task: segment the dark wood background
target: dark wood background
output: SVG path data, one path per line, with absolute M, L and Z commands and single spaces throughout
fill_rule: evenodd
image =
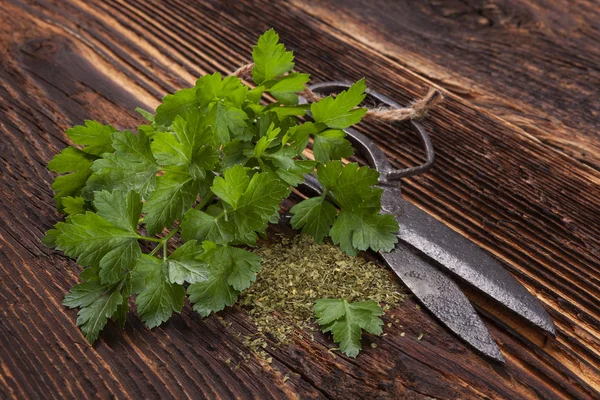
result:
M 596 1 L 576 0 L 393 0 L 272 1 L 94 0 L 2 0 L 0 8 L 0 398 L 285 398 L 504 398 L 509 399 L 600 398 L 600 138 L 598 134 L 600 111 L 600 6 Z M 367 78 L 371 86 L 404 103 L 421 95 L 433 84 L 447 93 L 447 101 L 426 120 L 439 158 L 431 173 L 406 181 L 405 193 L 408 199 L 493 253 L 543 303 L 557 323 L 557 338 L 550 339 L 471 292 L 508 364 L 492 365 L 472 352 L 410 299 L 394 310 L 404 329 L 390 329 L 356 360 L 329 354 L 330 340 L 317 334 L 314 344 L 304 332 L 293 345 L 268 350 L 274 361 L 270 364 L 254 357 L 241 363 L 247 351 L 238 337 L 253 331 L 242 309 L 234 308 L 220 314 L 231 326 L 226 330 L 216 316 L 202 320 L 187 307 L 166 324 L 149 332 L 134 315 L 129 317 L 124 332 L 110 323 L 95 347 L 89 347 L 75 325 L 76 311 L 61 306 L 62 298 L 77 278 L 79 268 L 69 259 L 44 247 L 39 239 L 57 221 L 46 163 L 68 143 L 63 130 L 90 117 L 126 129 L 141 121 L 132 109 L 139 105 L 152 110 L 163 95 L 192 84 L 197 76 L 217 70 L 225 73 L 248 61 L 251 47 L 259 34 L 273 26 L 297 56 L 297 69 L 312 74 L 314 80 Z M 384 146 L 395 165 L 407 165 L 419 159 L 416 139 L 385 127 L 365 127 L 372 138 Z

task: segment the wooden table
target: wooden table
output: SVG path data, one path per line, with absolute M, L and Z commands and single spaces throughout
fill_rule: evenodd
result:
M 0 398 L 63 398 L 106 397 L 155 398 L 461 398 L 598 398 L 600 394 L 600 139 L 598 132 L 600 113 L 600 11 L 595 1 L 505 0 L 469 1 L 316 0 L 279 3 L 270 1 L 98 0 L 3 0 L 0 9 L 0 376 Z M 443 89 L 448 100 L 424 122 L 432 134 L 437 154 L 436 166 L 428 174 L 406 181 L 405 194 L 410 200 L 503 260 L 507 268 L 542 302 L 556 322 L 557 336 L 550 339 L 471 292 L 507 362 L 498 366 L 478 357 L 410 299 L 398 308 L 406 334 L 394 329 L 355 360 L 329 354 L 330 339 L 318 335 L 314 344 L 302 333 L 293 345 L 270 350 L 272 364 L 254 357 L 241 363 L 247 350 L 238 337 L 254 330 L 241 309 L 235 307 L 220 314 L 231 326 L 226 330 L 216 316 L 202 320 L 187 306 L 166 325 L 149 332 L 135 316 L 129 316 L 124 332 L 110 323 L 95 347 L 89 347 L 75 324 L 76 312 L 60 305 L 65 294 L 76 281 L 79 269 L 73 261 L 46 248 L 39 239 L 59 218 L 54 209 L 47 162 L 68 143 L 63 129 L 91 118 L 126 129 L 140 122 L 134 106 L 153 109 L 164 94 L 192 84 L 196 77 L 211 71 L 229 72 L 247 61 L 256 36 L 273 26 L 297 56 L 297 69 L 312 74 L 314 81 L 367 78 L 371 86 L 404 103 L 424 94 L 430 85 Z M 420 159 L 417 139 L 380 128 L 368 130 L 397 166 L 410 164 Z

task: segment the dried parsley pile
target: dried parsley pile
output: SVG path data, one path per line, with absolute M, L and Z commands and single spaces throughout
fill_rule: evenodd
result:
M 389 271 L 360 257 L 348 256 L 336 246 L 326 243 L 316 243 L 313 238 L 305 235 L 298 235 L 291 239 L 283 237 L 280 242 L 264 244 L 254 251 L 263 259 L 262 271 L 250 288 L 246 290 L 240 298 L 240 304 L 247 309 L 251 319 L 256 323 L 259 332 L 270 334 L 281 343 L 289 343 L 293 332 L 298 328 L 314 329 L 313 316 L 313 306 L 318 298 L 343 298 L 351 302 L 369 300 L 385 304 L 384 309 L 393 308 L 406 297 L 404 289 L 397 284 Z

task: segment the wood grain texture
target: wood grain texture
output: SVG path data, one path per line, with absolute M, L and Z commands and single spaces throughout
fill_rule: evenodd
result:
M 597 21 L 597 2 L 586 0 L 543 0 L 535 1 L 505 0 L 451 1 L 335 0 L 326 2 L 298 0 L 295 4 L 354 38 L 376 49 L 451 92 L 521 128 L 541 141 L 598 169 L 600 165 L 598 126 L 600 106 L 597 96 L 600 85 L 600 26 Z
M 194 2 L 138 0 L 134 1 L 3 0 L 0 13 L 0 229 L 0 397 L 59 398 L 109 397 L 150 398 L 499 398 L 600 398 L 600 236 L 599 173 L 552 143 L 540 141 L 532 131 L 510 119 L 560 115 L 552 124 L 558 135 L 567 134 L 578 121 L 587 128 L 571 139 L 576 148 L 597 149 L 589 114 L 563 119 L 563 102 L 584 105 L 585 88 L 574 87 L 569 98 L 560 81 L 537 83 L 548 99 L 537 113 L 524 112 L 527 99 L 499 89 L 493 76 L 478 76 L 480 87 L 520 106 L 503 111 L 452 90 L 446 103 L 426 120 L 439 158 L 432 172 L 406 181 L 405 192 L 409 199 L 505 261 L 507 268 L 542 301 L 557 323 L 557 339 L 547 339 L 472 292 L 507 361 L 507 366 L 490 364 L 473 353 L 410 300 L 392 311 L 404 327 L 394 327 L 384 338 L 367 338 L 378 344 L 355 360 L 329 354 L 330 339 L 300 332 L 294 345 L 267 349 L 274 361 L 271 365 L 255 357 L 243 362 L 247 350 L 239 337 L 255 330 L 237 306 L 220 314 L 230 326 L 226 329 L 215 315 L 202 321 L 188 306 L 164 326 L 150 331 L 132 314 L 123 332 L 111 323 L 94 347 L 88 346 L 75 325 L 76 311 L 61 306 L 63 296 L 76 280 L 79 269 L 73 261 L 44 247 L 39 238 L 57 221 L 50 185 L 53 178 L 44 165 L 68 143 L 62 130 L 89 117 L 127 129 L 141 121 L 132 110 L 138 105 L 153 109 L 164 94 L 191 84 L 197 76 L 211 71 L 229 72 L 248 60 L 252 44 L 260 33 L 273 26 L 297 55 L 299 70 L 313 74 L 313 80 L 367 78 L 372 86 L 404 103 L 425 93 L 430 83 L 417 65 L 384 52 L 382 41 L 356 39 L 356 34 L 340 30 L 329 14 L 316 13 L 313 5 L 259 1 Z M 364 126 L 365 132 L 384 148 L 395 165 L 407 165 L 419 161 L 418 141 L 407 132 L 384 126 Z M 494 51 L 498 38 L 490 34 L 479 39 L 476 49 Z M 432 63 L 429 70 L 445 72 L 425 50 L 419 57 Z M 539 68 L 553 69 L 553 61 L 545 59 Z M 417 30 L 414 34 L 426 42 L 430 36 Z M 364 15 L 364 33 L 372 22 Z M 574 155 L 592 166 L 595 160 Z M 582 47 L 592 40 L 582 33 Z M 589 58 L 590 71 L 600 64 Z M 526 1 L 518 9 L 535 7 Z

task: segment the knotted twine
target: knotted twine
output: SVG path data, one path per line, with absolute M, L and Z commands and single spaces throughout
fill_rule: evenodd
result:
M 421 119 L 425 117 L 428 112 L 442 102 L 443 98 L 443 94 L 436 89 L 430 88 L 428 92 L 423 98 L 413 101 L 409 106 L 401 108 L 378 107 L 374 108 L 368 108 L 363 120 L 385 122 L 394 122 L 415 119 Z M 251 73 L 254 66 L 252 62 L 237 69 L 233 74 L 239 78 L 247 81 L 251 81 L 252 77 Z M 299 94 L 310 102 L 316 102 L 323 97 L 307 88 Z

